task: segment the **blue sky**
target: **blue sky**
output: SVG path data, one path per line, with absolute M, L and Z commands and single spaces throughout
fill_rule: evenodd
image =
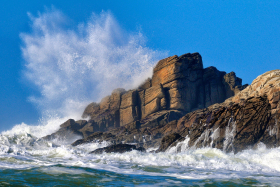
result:
M 109 31 L 120 38 L 113 38 L 115 48 L 118 44 L 124 48 L 118 58 L 132 59 L 131 55 L 123 57 L 127 51 L 137 53 L 139 46 L 144 48 L 141 52 L 140 59 L 147 54 L 153 60 L 164 56 L 179 55 L 190 52 L 199 52 L 202 56 L 205 67 L 214 66 L 221 70 L 228 72 L 233 71 L 246 83 L 251 83 L 254 78 L 267 71 L 280 68 L 279 58 L 280 40 L 280 1 L 275 1 L 183 1 L 166 1 L 162 0 L 146 1 L 111 1 L 107 0 L 97 1 L 57 1 L 2 0 L 0 11 L 0 83 L 1 87 L 0 92 L 0 130 L 6 130 L 18 123 L 37 124 L 44 111 L 60 107 L 66 103 L 56 102 L 62 99 L 62 93 L 55 99 L 49 96 L 50 92 L 45 92 L 46 83 L 36 83 L 35 78 L 39 76 L 38 80 L 49 78 L 40 76 L 40 69 L 30 70 L 30 64 L 36 64 L 37 55 L 28 52 L 27 56 L 23 55 L 24 49 L 30 49 L 31 45 L 26 43 L 28 41 L 40 43 L 43 36 L 37 33 L 40 28 L 34 29 L 35 20 L 46 16 L 46 20 L 50 22 L 55 21 L 60 25 L 55 28 L 48 27 L 48 33 L 61 34 L 65 37 L 70 37 L 69 30 L 81 40 L 86 39 L 78 34 L 80 25 L 99 24 L 94 19 L 101 21 L 109 19 L 108 14 L 113 20 Z M 73 90 L 80 88 L 74 86 L 67 97 L 71 99 L 79 97 L 86 92 L 89 86 L 101 80 L 96 79 L 92 82 L 86 78 L 87 83 L 79 94 L 73 95 Z M 141 41 L 135 44 L 134 49 L 128 44 L 131 39 L 128 35 L 138 39 L 139 32 Z M 47 16 L 55 12 L 59 12 L 64 19 L 57 21 Z M 86 99 L 98 99 L 89 94 Z M 114 75 L 120 77 L 123 71 L 119 71 Z M 39 48 L 37 52 L 43 53 L 46 49 Z M 48 105 L 48 102 L 53 104 L 45 108 L 41 105 Z M 27 36 L 33 40 L 24 39 L 23 35 Z M 98 87 L 88 90 L 93 93 Z M 123 64 L 126 69 L 133 66 Z M 58 75 L 59 79 L 67 78 L 66 74 L 64 77 Z M 70 90 L 68 82 L 64 88 Z M 102 11 L 105 12 L 105 19 L 102 18 Z M 141 76 L 145 69 L 139 69 Z M 33 16 L 33 20 L 28 16 L 28 12 Z M 72 46 L 71 50 L 81 50 Z M 59 71 L 51 71 L 54 76 Z M 52 56 L 44 61 L 45 63 L 52 58 Z M 112 80 L 107 76 L 104 80 Z M 80 54 L 85 54 L 83 49 Z M 31 71 L 31 76 L 26 76 Z M 97 30 L 92 34 L 98 34 Z M 52 37 L 50 41 L 56 41 Z M 131 76 L 133 72 L 125 76 Z M 93 57 L 87 54 L 89 58 Z

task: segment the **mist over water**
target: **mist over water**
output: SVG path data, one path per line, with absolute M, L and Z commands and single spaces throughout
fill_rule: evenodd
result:
M 118 23 L 111 13 L 107 12 L 103 12 L 100 14 L 92 14 L 91 18 L 86 22 L 71 27 L 66 25 L 72 22 L 60 11 L 53 9 L 40 14 L 37 16 L 29 15 L 31 22 L 31 29 L 30 33 L 22 33 L 21 38 L 23 42 L 22 48 L 22 52 L 25 63 L 25 75 L 29 81 L 37 87 L 40 93 L 40 96 L 30 96 L 30 101 L 37 105 L 42 112 L 53 113 L 62 117 L 74 115 L 82 112 L 86 105 L 93 101 L 97 102 L 107 95 L 111 94 L 112 90 L 116 88 L 123 88 L 128 89 L 135 88 L 148 77 L 152 75 L 152 69 L 157 61 L 167 56 L 167 52 L 156 51 L 145 46 L 146 40 L 141 32 L 128 32 L 120 27 Z

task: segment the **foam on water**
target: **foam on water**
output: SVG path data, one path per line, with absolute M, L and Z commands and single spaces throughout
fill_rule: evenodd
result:
M 57 173 L 56 165 L 62 165 L 68 167 L 78 167 L 96 169 L 125 174 L 132 174 L 154 176 L 167 176 L 175 177 L 179 179 L 224 179 L 253 178 L 257 180 L 263 180 L 273 182 L 280 182 L 280 148 L 267 149 L 264 144 L 260 144 L 256 150 L 249 149 L 235 154 L 225 152 L 216 148 L 208 147 L 197 149 L 193 147 L 188 147 L 189 137 L 185 137 L 185 140 L 170 148 L 165 153 L 157 153 L 149 152 L 157 148 L 151 148 L 145 153 L 134 151 L 121 154 L 115 153 L 106 153 L 98 155 L 88 153 L 98 148 L 108 146 L 109 142 L 92 143 L 84 144 L 74 147 L 59 140 L 47 141 L 40 138 L 50 133 L 58 128 L 57 124 L 61 123 L 66 119 L 52 118 L 47 122 L 38 126 L 29 126 L 25 124 L 18 125 L 8 131 L 2 132 L 0 136 L 0 169 L 20 169 L 35 168 L 44 166 L 53 168 L 49 170 L 42 168 L 42 172 L 46 172 Z M 232 135 L 235 131 L 235 122 L 230 119 L 226 132 L 226 141 L 225 146 L 230 146 L 233 140 Z M 206 142 L 210 139 L 212 143 L 219 135 L 219 128 L 214 130 L 210 129 L 201 135 L 200 139 Z M 64 169 L 58 172 L 71 174 L 71 170 Z M 74 171 L 78 173 L 84 171 Z
M 246 150 L 237 154 L 227 153 L 215 148 L 211 148 L 191 149 L 187 147 L 189 139 L 187 136 L 185 141 L 179 143 L 176 147 L 170 148 L 167 152 L 161 153 L 153 153 L 149 152 L 145 153 L 133 151 L 122 154 L 115 153 L 96 155 L 87 153 L 96 149 L 109 145 L 107 142 L 85 144 L 74 147 L 70 145 L 53 146 L 53 142 L 45 141 L 31 134 L 25 133 L 19 134 L 16 129 L 12 136 L 12 131 L 2 133 L 0 137 L 0 168 L 10 168 L 14 169 L 21 168 L 32 168 L 42 166 L 53 166 L 55 167 L 47 172 L 56 172 L 55 166 L 58 164 L 66 166 L 72 166 L 99 169 L 126 174 L 136 174 L 156 176 L 170 176 L 183 179 L 219 179 L 242 178 L 250 177 L 259 180 L 266 179 L 266 176 L 273 177 L 280 177 L 280 148 L 267 149 L 264 144 L 260 144 L 257 150 Z M 181 152 L 177 152 L 180 146 Z M 68 172 L 66 169 L 61 172 Z

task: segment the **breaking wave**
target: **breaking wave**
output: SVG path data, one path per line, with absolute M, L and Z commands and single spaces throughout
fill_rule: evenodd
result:
M 179 153 L 168 151 L 164 153 L 155 153 L 149 152 L 145 153 L 134 151 L 121 154 L 115 153 L 106 153 L 99 155 L 89 154 L 89 152 L 108 145 L 107 142 L 85 144 L 74 147 L 70 145 L 59 145 L 60 142 L 46 141 L 27 133 L 16 134 L 6 133 L 0 134 L 0 169 L 21 169 L 21 170 L 40 167 L 44 171 L 54 175 L 58 172 L 68 173 L 86 172 L 86 168 L 108 171 L 121 174 L 128 174 L 150 176 L 172 177 L 176 179 L 193 180 L 219 179 L 226 180 L 254 179 L 261 183 L 275 185 L 280 182 L 280 148 L 268 149 L 264 145 L 260 145 L 257 150 L 246 150 L 237 154 L 227 153 L 214 148 L 186 149 Z M 61 164 L 65 169 L 56 167 Z

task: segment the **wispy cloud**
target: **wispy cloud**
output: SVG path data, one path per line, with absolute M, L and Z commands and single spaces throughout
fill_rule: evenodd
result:
M 22 51 L 26 67 L 25 74 L 28 79 L 37 86 L 41 94 L 39 97 L 30 96 L 30 100 L 38 105 L 42 111 L 54 111 L 59 115 L 70 115 L 74 112 L 81 111 L 85 105 L 92 101 L 98 101 L 103 97 L 110 94 L 113 89 L 121 87 L 127 89 L 133 88 L 140 84 L 142 81 L 152 74 L 152 68 L 159 59 L 165 57 L 168 53 L 153 50 L 145 46 L 145 38 L 140 32 L 130 33 L 121 28 L 113 16 L 107 12 L 103 12 L 99 15 L 93 14 L 90 20 L 84 24 L 77 25 L 75 29 L 65 26 L 68 18 L 57 10 L 52 9 L 35 17 L 29 13 L 31 21 L 31 33 L 22 33 L 21 36 L 23 42 Z

